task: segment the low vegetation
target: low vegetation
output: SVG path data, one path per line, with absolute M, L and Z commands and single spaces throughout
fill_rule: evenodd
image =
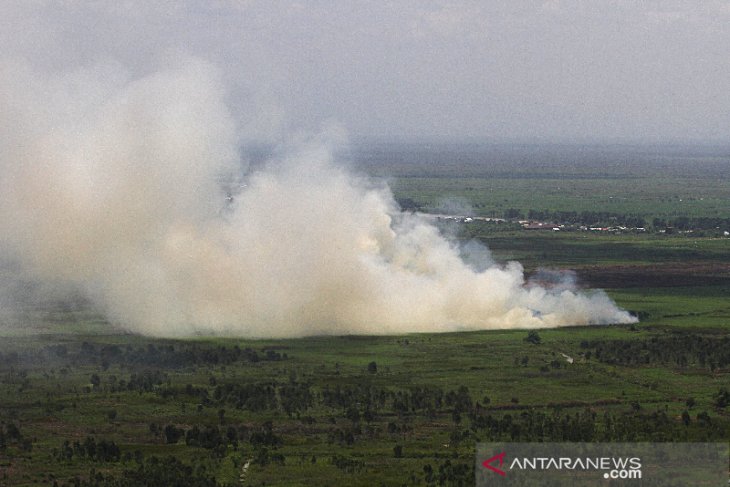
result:
M 157 339 L 128 334 L 113 327 L 85 303 L 57 303 L 26 311 L 19 324 L 3 326 L 0 344 L 0 485 L 70 487 L 328 485 L 473 485 L 475 443 L 490 441 L 726 441 L 730 436 L 730 343 L 727 330 L 730 323 L 730 240 L 722 236 L 652 231 L 667 226 L 723 225 L 727 215 L 727 191 L 706 178 L 694 181 L 660 197 L 670 180 L 651 181 L 648 174 L 627 183 L 606 170 L 598 179 L 574 169 L 568 176 L 551 166 L 550 175 L 516 171 L 517 176 L 489 179 L 467 164 L 472 182 L 438 175 L 417 179 L 402 172 L 395 185 L 398 197 L 427 207 L 455 188 L 470 199 L 479 214 L 530 218 L 530 209 L 549 208 L 539 219 L 579 223 L 606 221 L 647 225 L 647 233 L 529 232 L 509 223 L 477 222 L 453 227 L 457 237 L 487 243 L 497 261 L 521 260 L 529 276 L 539 276 L 542 268 L 573 269 L 577 286 L 604 287 L 619 304 L 641 318 L 637 325 L 392 336 L 341 336 L 272 340 L 202 337 L 184 340 Z M 640 198 L 622 199 L 640 183 L 646 186 Z M 699 195 L 704 186 L 704 199 L 687 200 L 689 193 Z M 618 222 L 622 214 L 638 220 Z

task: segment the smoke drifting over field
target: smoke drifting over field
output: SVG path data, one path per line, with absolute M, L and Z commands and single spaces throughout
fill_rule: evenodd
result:
M 114 63 L 60 75 L 37 73 L 22 63 L 5 63 L 0 76 L 0 241 L 3 257 L 22 265 L 23 276 L 55 287 L 81 289 L 117 324 L 142 333 L 166 336 L 212 333 L 262 337 L 298 336 L 323 333 L 392 333 L 632 322 L 632 318 L 599 292 L 586 294 L 562 287 L 553 290 L 526 284 L 520 264 L 476 266 L 463 262 L 458 250 L 431 225 L 415 216 L 401 214 L 388 188 L 356 176 L 333 161 L 331 148 L 338 138 L 336 131 L 296 142 L 262 169 L 243 173 L 239 162 L 237 128 L 224 101 L 226 92 L 215 69 L 204 62 L 192 58 L 150 75 L 132 79 Z M 237 181 L 232 201 L 228 201 L 221 181 Z

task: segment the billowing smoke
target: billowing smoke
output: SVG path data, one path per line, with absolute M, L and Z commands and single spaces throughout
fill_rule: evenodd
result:
M 81 289 L 114 323 L 142 333 L 167 336 L 213 333 L 260 337 L 300 336 L 313 334 L 392 333 L 632 322 L 630 315 L 618 309 L 604 294 L 526 285 L 521 266 L 515 262 L 502 267 L 489 262 L 465 263 L 457 247 L 420 217 L 400 213 L 388 188 L 356 176 L 332 160 L 332 132 L 294 142 L 264 167 L 249 171 L 241 170 L 236 126 L 224 102 L 226 94 L 216 70 L 205 62 L 189 59 L 150 75 L 132 78 L 115 63 L 59 75 L 36 72 L 21 62 L 4 62 L 0 82 L 0 246 L 4 258 L 22 266 L 23 277 L 61 288 Z

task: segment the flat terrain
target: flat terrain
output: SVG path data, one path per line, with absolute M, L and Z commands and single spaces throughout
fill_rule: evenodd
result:
M 536 331 L 512 330 L 374 337 L 341 336 L 272 340 L 214 337 L 174 340 L 135 336 L 115 328 L 86 303 L 43 303 L 30 306 L 0 329 L 0 486 L 125 485 L 472 485 L 474 446 L 478 441 L 728 441 L 730 434 L 730 238 L 658 233 L 532 232 L 489 224 L 458 224 L 456 239 L 475 239 L 489 246 L 496 261 L 521 260 L 529 276 L 542 269 L 574 269 L 579 287 L 599 287 L 641 319 L 637 325 L 574 327 Z M 486 190 L 490 168 L 463 157 L 422 178 L 414 178 L 399 153 L 373 151 L 367 161 L 374 175 L 395 174 L 395 196 L 433 201 L 464 196 L 482 213 L 509 207 L 583 211 L 620 204 L 649 218 L 684 214 L 675 194 L 684 200 L 692 191 L 690 214 L 730 216 L 730 186 L 713 171 L 726 162 L 714 151 L 690 159 L 708 166 L 689 192 L 686 182 L 693 179 L 674 152 L 653 162 L 679 168 L 665 179 L 645 177 L 628 185 L 618 182 L 618 175 L 647 173 L 623 157 L 615 167 L 605 164 L 616 154 L 605 154 L 603 180 L 627 201 L 615 204 L 577 184 L 576 174 L 588 173 L 574 152 L 567 168 L 556 155 L 529 179 L 512 177 L 497 198 Z M 566 181 L 567 193 L 552 200 L 537 188 L 551 187 L 554 180 Z M 472 190 L 461 186 L 464 181 L 452 174 L 460 168 L 478 176 Z M 661 205 L 655 204 L 663 192 L 673 195 Z M 597 179 L 586 176 L 583 182 L 598 188 Z M 520 166 L 514 174 L 534 174 Z
M 590 211 L 640 215 L 650 221 L 654 218 L 672 219 L 678 217 L 730 217 L 730 199 L 727 186 L 730 151 L 729 147 L 669 147 L 633 146 L 491 145 L 438 145 L 420 144 L 402 145 L 384 144 L 375 148 L 369 145 L 354 153 L 355 166 L 366 173 L 386 179 L 400 199 L 410 198 L 424 210 L 435 212 L 461 207 L 477 215 L 500 217 L 510 208 L 521 210 L 526 215 L 529 210 Z

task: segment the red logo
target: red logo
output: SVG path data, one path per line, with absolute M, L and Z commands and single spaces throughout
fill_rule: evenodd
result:
M 503 464 L 505 455 L 505 451 L 501 453 L 496 455 L 484 461 L 482 464 L 484 467 L 502 476 L 506 476 L 506 472 L 490 464 L 498 459 L 500 468 Z

